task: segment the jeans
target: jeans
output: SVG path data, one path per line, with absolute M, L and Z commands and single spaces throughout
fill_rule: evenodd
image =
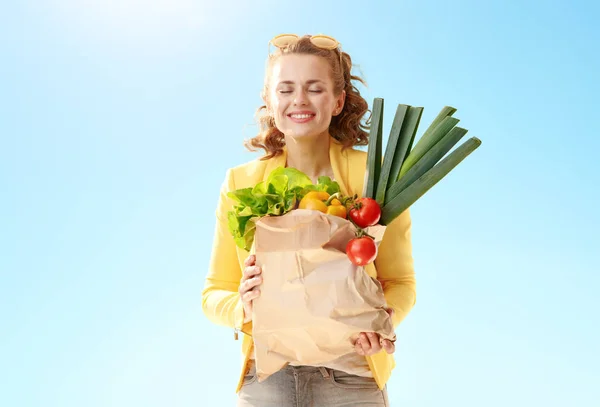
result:
M 257 379 L 254 363 L 252 362 L 245 376 L 243 385 L 238 395 L 237 407 L 337 407 L 348 406 L 357 407 L 362 406 L 389 407 L 387 389 L 380 390 L 374 379 L 348 374 L 341 371 L 322 367 L 298 366 L 287 366 L 260 383 Z

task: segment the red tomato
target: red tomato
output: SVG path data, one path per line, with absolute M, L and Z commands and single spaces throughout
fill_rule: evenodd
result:
M 349 213 L 349 216 L 358 227 L 365 228 L 377 224 L 381 216 L 381 209 L 379 205 L 376 200 L 369 198 L 361 198 L 356 201 L 356 206 L 351 209 Z
M 377 247 L 373 239 L 364 235 L 363 237 L 355 238 L 349 241 L 346 247 L 346 254 L 352 263 L 359 266 L 364 266 L 374 261 L 377 255 Z

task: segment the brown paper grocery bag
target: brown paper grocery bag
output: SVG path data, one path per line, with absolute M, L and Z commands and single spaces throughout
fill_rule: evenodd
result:
M 256 262 L 262 269 L 263 283 L 260 288 L 261 296 L 253 302 L 253 335 L 258 381 L 262 381 L 288 364 L 322 365 L 354 350 L 353 344 L 360 332 L 376 332 L 386 339 L 395 340 L 393 324 L 385 309 L 386 304 L 380 283 L 368 275 L 363 268 L 352 265 L 345 253 L 345 247 L 348 241 L 354 237 L 355 226 L 345 219 L 310 210 L 298 209 L 281 216 L 261 218 L 256 224 L 254 247 Z M 385 226 L 377 225 L 366 230 L 379 245 L 385 230 Z

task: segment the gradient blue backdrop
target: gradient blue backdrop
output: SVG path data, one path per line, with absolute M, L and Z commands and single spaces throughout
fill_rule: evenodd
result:
M 254 112 L 258 106 L 268 39 L 281 32 L 324 33 L 337 37 L 367 79 L 366 99 L 385 98 L 387 132 L 397 103 L 425 106 L 423 123 L 429 123 L 444 105 L 457 106 L 461 125 L 484 144 L 413 207 L 414 252 L 418 285 L 418 304 L 398 330 L 397 366 L 388 387 L 393 406 L 600 406 L 599 261 L 599 198 L 598 142 L 599 3 L 576 1 L 399 1 L 395 2 L 253 1 L 25 0 L 0 5 L 0 404 L 4 407 L 177 407 L 233 405 L 241 353 L 230 329 L 211 325 L 202 314 L 200 294 L 208 264 L 218 191 L 227 168 L 257 157 L 243 150 L 242 139 L 255 135 Z

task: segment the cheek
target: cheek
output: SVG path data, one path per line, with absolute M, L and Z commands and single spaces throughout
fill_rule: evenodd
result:
M 274 93 L 270 95 L 271 108 L 272 112 L 276 115 L 281 113 L 281 110 L 285 108 L 285 104 L 283 100 L 280 97 L 280 95 Z
M 335 102 L 331 96 L 327 95 L 319 99 L 318 104 L 321 110 L 326 111 L 333 111 L 335 108 Z

